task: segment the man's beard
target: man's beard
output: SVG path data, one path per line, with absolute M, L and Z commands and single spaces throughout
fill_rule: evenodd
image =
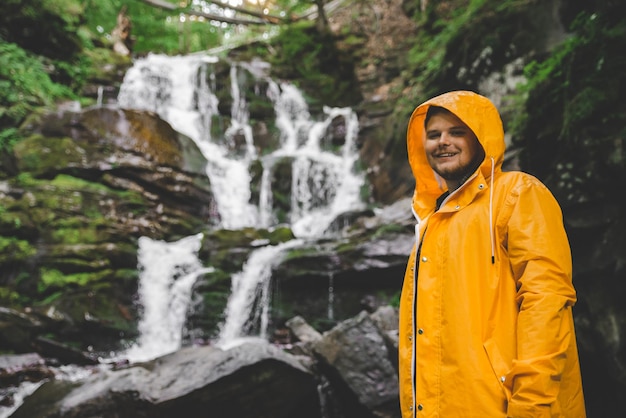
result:
M 447 182 L 456 182 L 460 185 L 464 184 L 467 180 L 480 166 L 484 160 L 485 156 L 484 150 L 481 146 L 471 162 L 461 170 L 455 170 L 451 172 L 440 172 L 436 170 L 437 174 Z

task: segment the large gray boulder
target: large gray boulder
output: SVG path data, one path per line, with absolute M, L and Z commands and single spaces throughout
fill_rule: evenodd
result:
M 38 390 L 14 413 L 13 417 L 44 418 L 62 417 L 67 418 L 92 417 L 205 417 L 236 418 L 249 417 L 262 418 L 319 417 L 320 410 L 316 379 L 313 373 L 308 370 L 293 356 L 264 341 L 251 341 L 225 351 L 211 346 L 185 348 L 150 362 L 119 370 L 106 369 L 99 371 L 80 383 L 54 380 L 45 384 Z
M 365 310 L 355 317 L 344 321 L 328 332 L 324 333 L 323 337 L 313 343 L 313 350 L 320 358 L 320 369 L 325 370 L 333 386 L 339 391 L 343 392 L 345 401 L 353 399 L 356 403 L 350 408 L 354 411 L 361 411 L 359 417 L 388 417 L 399 416 L 397 369 L 392 360 L 395 357 L 391 353 L 384 334 L 370 315 Z

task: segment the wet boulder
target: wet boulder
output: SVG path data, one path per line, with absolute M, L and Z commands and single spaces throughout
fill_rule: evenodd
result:
M 209 411 L 215 411 L 222 418 L 256 417 L 260 418 L 319 417 L 320 408 L 315 375 L 301 364 L 295 357 L 264 341 L 251 341 L 226 350 L 210 346 L 189 347 L 149 362 L 118 370 L 105 369 L 74 385 L 62 380 L 48 382 L 31 395 L 12 417 L 35 418 L 106 416 L 127 417 L 160 417 L 203 416 Z

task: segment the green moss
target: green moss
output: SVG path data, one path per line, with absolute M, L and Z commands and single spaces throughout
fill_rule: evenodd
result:
M 572 28 L 573 35 L 544 60 L 531 63 L 524 69 L 528 82 L 520 91 L 526 98 L 526 108 L 513 124 L 515 143 L 523 146 L 524 150 L 520 157 L 523 167 L 544 181 L 554 192 L 563 206 L 574 206 L 584 202 L 613 201 L 614 185 L 622 182 L 625 177 L 623 143 L 626 132 L 626 107 L 621 93 L 626 82 L 626 58 L 622 52 L 626 39 L 626 21 L 618 18 L 619 12 L 607 5 L 607 9 L 592 13 L 582 13 L 574 20 Z
M 272 245 L 275 245 L 279 243 L 283 243 L 294 239 L 294 234 L 290 227 L 286 226 L 278 226 L 270 231 L 269 238 Z
M 38 290 L 42 293 L 47 290 L 49 286 L 61 287 L 66 284 L 65 275 L 61 272 L 55 269 L 41 268 L 41 279 Z
M 29 137 L 15 144 L 13 148 L 17 163 L 18 169 L 22 172 L 32 172 L 35 176 L 55 170 L 61 170 L 71 165 L 79 163 L 83 160 L 85 153 L 71 138 L 52 138 L 37 134 Z
M 0 265 L 10 262 L 21 262 L 25 261 L 36 254 L 36 250 L 28 241 L 12 237 L 8 237 L 0 236 Z
M 63 274 L 60 270 L 45 268 L 41 268 L 41 278 L 38 287 L 39 293 L 45 293 L 52 289 L 65 287 L 69 284 L 75 284 L 81 286 L 91 283 L 97 282 L 112 275 L 112 271 L 107 269 L 95 272 L 87 272 L 72 274 Z
M 219 323 L 224 318 L 214 313 L 224 312 L 228 303 L 229 295 L 229 287 L 222 289 L 218 289 L 208 292 L 201 293 L 202 301 L 202 310 L 207 313 L 203 319 L 205 323 L 206 329 L 216 329 Z
M 301 248 L 290 249 L 284 254 L 283 258 L 284 262 L 287 262 L 294 259 L 307 258 L 305 257 L 311 256 L 315 257 L 320 256 L 320 249 L 316 247 L 299 247 Z
M 62 174 L 55 177 L 50 183 L 53 186 L 68 190 L 83 190 L 98 193 L 107 193 L 111 190 L 102 184 L 89 181 L 79 178 L 67 175 Z
M 14 200 L 10 198 L 5 198 L 4 196 L 0 196 L 0 231 L 18 231 L 24 224 L 26 214 L 19 211 L 14 211 L 10 210 L 14 203 Z
M 105 215 L 106 208 L 101 207 L 101 201 L 112 200 L 119 202 L 118 209 L 126 208 L 138 214 L 144 213 L 146 209 L 143 197 L 137 192 L 125 190 L 114 190 L 100 183 L 93 182 L 67 175 L 60 175 L 51 180 L 45 180 L 35 179 L 30 173 L 22 173 L 15 180 L 16 187 L 20 187 L 29 190 L 29 194 L 24 196 L 20 201 L 13 201 L 11 211 L 4 215 L 0 212 L 0 224 L 11 221 L 21 222 L 16 216 L 9 213 L 27 213 L 34 223 L 41 226 L 45 226 L 57 242 L 78 243 L 81 236 L 93 243 L 104 236 L 112 221 L 108 220 Z M 58 210 L 63 207 L 63 211 Z M 67 236 L 67 240 L 62 237 Z
M 543 7 L 532 2 L 513 0 L 496 1 L 492 0 L 454 1 L 447 8 L 438 2 L 430 2 L 426 15 L 419 15 L 421 27 L 408 57 L 411 74 L 405 76 L 416 89 L 422 90 L 417 102 L 449 90 L 462 89 L 477 90 L 480 82 L 484 77 L 500 69 L 511 61 L 511 56 L 519 56 L 520 51 L 530 51 L 543 49 L 541 34 L 546 33 L 539 28 L 540 24 L 536 18 L 538 14 L 547 13 L 543 9 L 539 12 L 533 11 L 538 7 Z
M 376 230 L 372 238 L 377 238 L 383 236 L 387 234 L 404 233 L 406 232 L 406 227 L 403 226 L 398 224 L 392 223 L 388 224 L 386 224 L 381 226 L 381 227 Z

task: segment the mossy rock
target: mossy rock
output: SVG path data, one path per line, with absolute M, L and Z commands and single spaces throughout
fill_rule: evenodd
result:
M 70 138 L 52 138 L 37 134 L 28 137 L 14 145 L 13 150 L 17 164 L 18 170 L 22 173 L 30 173 L 35 177 L 39 177 L 51 173 L 55 173 L 72 166 L 80 165 L 86 162 L 86 151 Z

